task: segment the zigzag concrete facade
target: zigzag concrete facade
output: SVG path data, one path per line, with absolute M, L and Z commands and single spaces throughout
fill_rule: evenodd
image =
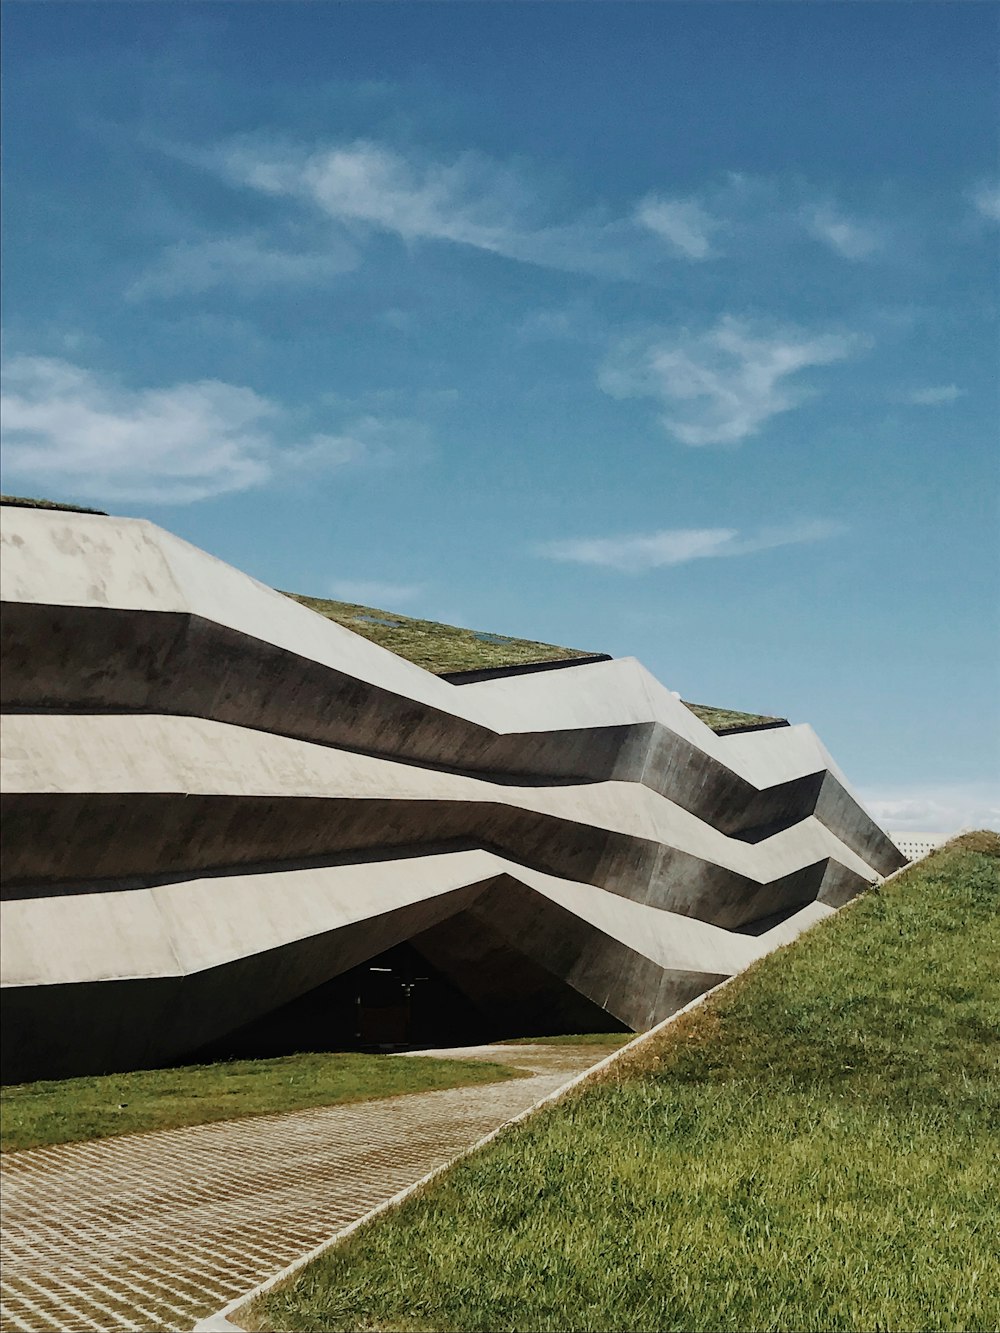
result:
M 809 726 L 717 736 L 631 658 L 456 685 L 408 663 L 145 521 L 11 508 L 2 509 L 3 902 L 4 1077 L 18 1079 L 127 1068 L 176 1060 L 407 941 L 496 1035 L 593 1029 L 601 1020 L 640 1031 L 821 918 L 905 859 L 863 808 Z

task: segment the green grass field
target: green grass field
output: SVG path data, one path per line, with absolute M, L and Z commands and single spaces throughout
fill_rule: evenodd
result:
M 522 1072 L 495 1063 L 357 1053 L 310 1053 L 263 1060 L 246 1060 L 7 1086 L 0 1094 L 3 1151 L 189 1125 L 462 1086 L 485 1084 L 523 1076 Z
M 274 1330 L 857 1330 L 992 1330 L 1000 1326 L 997 1177 L 998 1037 L 1000 1030 L 1000 837 L 983 832 L 954 842 L 756 966 L 624 1062 L 602 1084 L 582 1090 L 457 1166 L 401 1209 L 370 1226 L 239 1317 L 247 1327 Z

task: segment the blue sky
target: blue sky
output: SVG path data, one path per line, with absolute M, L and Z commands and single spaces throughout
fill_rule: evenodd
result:
M 5 5 L 5 488 L 146 516 L 273 585 L 639 659 L 683 697 L 809 720 L 888 828 L 939 828 L 998 821 L 998 308 L 997 9 L 988 4 L 50 3 Z

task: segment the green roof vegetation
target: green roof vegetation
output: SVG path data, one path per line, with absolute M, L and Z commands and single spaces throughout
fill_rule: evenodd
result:
M 425 669 L 438 674 L 588 657 L 594 653 L 414 618 L 362 605 L 288 593 L 294 600 Z
M 686 707 L 718 734 L 752 728 L 764 728 L 787 725 L 787 720 L 779 717 L 754 714 L 686 701 L 682 701 Z
M 96 509 L 64 502 L 57 502 L 39 498 L 4 495 L 0 495 L 0 505 L 93 514 L 103 516 L 108 516 L 106 512 Z
M 344 1052 L 321 1052 L 254 1060 L 239 1060 L 7 1086 L 0 1093 L 3 1151 L 101 1138 L 323 1106 L 350 1103 L 417 1092 L 486 1084 L 524 1076 L 524 1071 L 489 1062 Z
M 954 841 L 755 966 L 593 1083 L 496 1140 L 236 1316 L 243 1327 L 273 1330 L 592 1330 L 957 1330 L 997 1328 L 995 1128 L 1000 1110 L 1000 970 L 1000 836 L 979 832 Z
M 485 631 L 477 631 L 408 616 L 363 605 L 290 593 L 284 594 L 356 633 L 427 670 L 439 674 L 508 667 L 592 657 L 594 652 L 521 639 Z M 687 707 L 711 728 L 720 734 L 753 726 L 783 725 L 785 720 L 780 718 L 685 702 Z

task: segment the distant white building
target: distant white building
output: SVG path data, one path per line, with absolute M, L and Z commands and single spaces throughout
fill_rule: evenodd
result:
M 954 835 L 949 833 L 921 832 L 906 831 L 900 832 L 890 832 L 889 836 L 902 853 L 912 862 L 925 856 L 949 840 Z

